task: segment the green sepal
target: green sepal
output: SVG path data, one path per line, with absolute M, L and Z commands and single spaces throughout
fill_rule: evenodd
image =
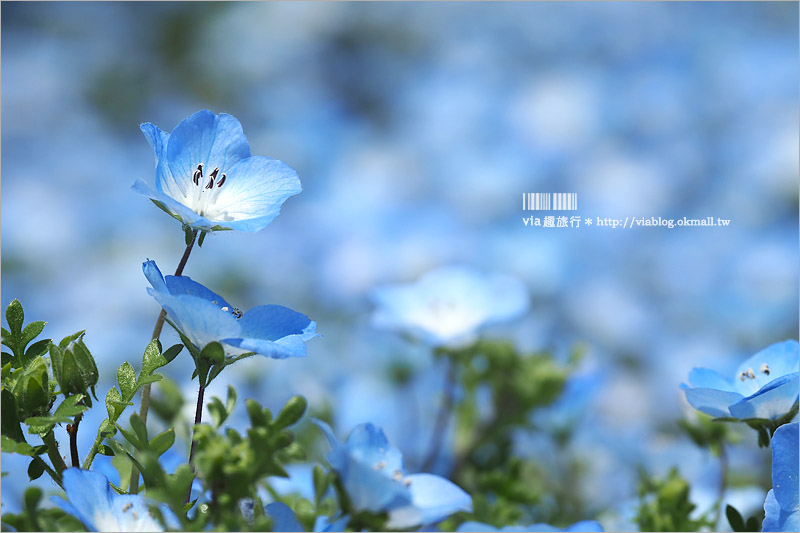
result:
M 198 247 L 202 247 L 203 244 L 206 236 L 209 233 L 205 231 L 201 231 L 198 240 Z
M 38 357 L 32 361 L 22 369 L 12 391 L 15 397 L 18 415 L 19 419 L 25 419 L 34 416 L 42 416 L 47 413 L 50 403 L 48 369 L 44 358 Z
M 47 466 L 45 462 L 39 457 L 34 457 L 28 467 L 27 472 L 28 476 L 31 481 L 35 480 L 42 476 Z
M 322 499 L 330 487 L 331 477 L 320 465 L 315 465 L 313 469 L 313 482 L 315 493 L 315 506 L 319 506 Z
M 731 527 L 733 532 L 741 532 L 746 531 L 745 526 L 745 522 L 739 511 L 731 505 L 727 505 L 725 510 L 726 516 Z
M 303 415 L 307 407 L 307 400 L 302 396 L 297 395 L 289 399 L 276 418 L 274 424 L 278 428 L 284 428 L 292 425 L 298 421 Z
M 182 221 L 181 217 L 175 214 L 171 211 L 161 202 L 157 200 L 153 199 L 150 200 L 160 209 L 172 217 L 181 222 L 183 222 Z
M 191 245 L 195 237 L 194 232 L 191 228 L 191 227 L 185 224 L 183 226 L 185 241 L 185 243 L 187 247 Z
M 184 347 L 183 344 L 178 343 L 172 346 L 165 351 L 162 354 L 167 363 L 171 362 L 181 352 Z

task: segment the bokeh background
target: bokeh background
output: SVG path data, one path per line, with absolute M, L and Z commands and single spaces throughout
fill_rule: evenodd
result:
M 275 302 L 311 315 L 325 337 L 310 342 L 307 360 L 247 360 L 226 371 L 208 394 L 223 394 L 227 384 L 273 408 L 295 394 L 305 394 L 314 408 L 331 412 L 342 437 L 357 423 L 373 420 L 401 448 L 412 471 L 425 454 L 443 377 L 427 349 L 371 327 L 369 291 L 378 284 L 412 281 L 431 268 L 456 262 L 520 277 L 530 289 L 532 309 L 523 319 L 487 331 L 488 336 L 511 338 L 522 350 L 549 350 L 562 359 L 578 344 L 588 350 L 580 373 L 592 384 L 552 418 L 577 415 L 580 420 L 568 451 L 533 436 L 521 436 L 517 453 L 542 457 L 570 454 L 581 459 L 586 481 L 577 487 L 607 528 L 628 527 L 638 464 L 661 473 L 675 463 L 693 482 L 693 499 L 708 508 L 719 476 L 715 462 L 678 432 L 674 421 L 690 412 L 678 388 L 694 365 L 732 372 L 742 359 L 771 343 L 798 336 L 798 5 L 791 3 L 282 3 L 2 2 L 2 308 L 18 297 L 29 320 L 48 320 L 45 334 L 56 340 L 82 329 L 101 369 L 100 395 L 110 388 L 116 367 L 126 359 L 137 366 L 159 308 L 146 293 L 141 261 L 154 258 L 165 272 L 173 270 L 184 248 L 180 226 L 129 187 L 138 178 L 154 182 L 154 155 L 137 126 L 148 120 L 168 131 L 199 108 L 231 113 L 241 120 L 253 153 L 281 159 L 298 170 L 305 192 L 287 201 L 279 218 L 259 234 L 213 234 L 190 258 L 185 274 L 215 289 L 242 309 Z M 543 229 L 523 226 L 522 192 L 576 192 L 582 217 L 719 217 L 732 220 L 727 228 Z M 769 483 L 769 452 L 755 448 L 755 435 L 745 434 L 731 461 L 751 465 L 738 497 L 756 510 Z M 3 454 L 2 511 L 16 511 L 27 482 L 24 460 Z M 195 394 L 185 353 L 166 372 L 184 390 L 192 413 Z M 88 450 L 97 426 L 82 424 L 81 447 Z M 393 378 L 401 367 L 413 376 L 400 386 Z

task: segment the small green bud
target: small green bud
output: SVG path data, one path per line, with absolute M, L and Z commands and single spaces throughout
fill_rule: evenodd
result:
M 278 415 L 274 422 L 275 426 L 282 428 L 287 427 L 297 422 L 303 415 L 307 407 L 307 400 L 302 396 L 294 396 L 287 402 Z
M 19 419 L 24 420 L 31 417 L 45 415 L 49 412 L 50 401 L 48 368 L 43 357 L 38 357 L 27 366 L 14 386 L 13 392 L 15 397 Z

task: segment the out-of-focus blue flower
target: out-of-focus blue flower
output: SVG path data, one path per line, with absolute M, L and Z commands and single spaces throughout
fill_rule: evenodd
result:
M 164 531 L 163 527 L 151 514 L 147 506 L 147 501 L 142 495 L 120 495 L 111 486 L 107 479 L 102 474 L 72 467 L 63 472 L 63 486 L 68 500 L 54 496 L 53 501 L 66 512 L 78 518 L 89 531 L 116 532 L 148 531 L 153 532 Z M 180 527 L 177 519 L 166 507 L 162 507 L 162 513 L 169 527 L 175 529 Z
M 202 110 L 183 120 L 170 134 L 149 123 L 142 124 L 141 129 L 156 153 L 156 191 L 140 179 L 133 186 L 134 190 L 149 197 L 163 209 L 193 228 L 206 231 L 224 229 L 255 231 L 263 229 L 278 215 L 285 200 L 301 191 L 301 184 L 295 171 L 283 162 L 263 156 L 251 156 L 248 142 L 237 119 L 227 114 L 216 115 L 209 110 Z
M 253 352 L 272 358 L 301 357 L 306 355 L 305 341 L 317 336 L 316 323 L 304 315 L 282 306 L 274 305 L 258 306 L 244 313 L 232 306 L 223 298 L 202 285 L 184 276 L 163 276 L 154 261 L 149 260 L 143 263 L 143 272 L 152 286 L 148 291 L 162 306 L 167 312 L 167 320 L 195 346 L 199 349 L 214 341 L 220 342 L 228 355 L 235 356 Z
M 265 505 L 265 511 L 266 515 L 273 519 L 273 524 L 272 531 L 281 532 L 301 532 L 305 531 L 297 519 L 293 511 L 286 504 L 279 502 L 275 502 Z
M 774 344 L 752 356 L 738 367 L 732 382 L 713 370 L 702 368 L 694 368 L 689 375 L 689 385 L 682 384 L 688 402 L 698 410 L 715 417 L 731 417 L 741 419 L 751 419 L 756 418 L 774 420 L 786 414 L 798 400 L 798 341 L 789 340 Z
M 539 523 L 526 526 L 507 526 L 500 529 L 495 528 L 488 524 L 478 522 L 470 521 L 463 523 L 456 531 L 460 533 L 469 532 L 501 532 L 505 533 L 518 532 L 541 532 L 545 531 L 566 532 L 600 532 L 604 531 L 600 523 L 593 520 L 587 521 L 579 521 L 564 529 L 560 529 L 545 523 Z
M 480 328 L 490 324 L 512 319 L 521 315 L 528 309 L 529 301 L 527 290 L 521 282 L 511 277 L 498 275 L 487 276 L 465 266 L 450 266 L 437 269 L 424 275 L 416 283 L 391 285 L 375 289 L 372 296 L 377 306 L 372 322 L 378 326 L 407 332 L 436 347 L 450 345 L 462 345 L 474 341 Z
M 472 498 L 456 485 L 439 476 L 430 474 L 407 474 L 401 452 L 388 442 L 382 430 L 371 424 L 361 424 L 352 431 L 345 444 L 340 443 L 328 425 L 323 422 L 315 420 L 326 436 L 333 449 L 327 459 L 339 476 L 347 492 L 353 509 L 357 511 L 388 512 L 387 528 L 404 529 L 417 526 L 437 523 L 456 511 L 472 511 Z
M 798 468 L 798 450 L 800 435 L 800 425 L 796 422 L 780 426 L 775 432 L 772 439 L 772 476 L 773 488 L 768 493 L 764 504 L 765 516 L 762 526 L 762 531 L 798 531 L 800 526 L 798 520 L 798 510 L 800 503 Z

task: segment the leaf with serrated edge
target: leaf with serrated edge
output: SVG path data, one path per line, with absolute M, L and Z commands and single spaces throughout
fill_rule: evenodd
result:
M 136 386 L 136 375 L 134 370 L 130 364 L 125 362 L 117 369 L 117 378 L 123 401 L 130 401 L 133 397 L 137 389 Z

